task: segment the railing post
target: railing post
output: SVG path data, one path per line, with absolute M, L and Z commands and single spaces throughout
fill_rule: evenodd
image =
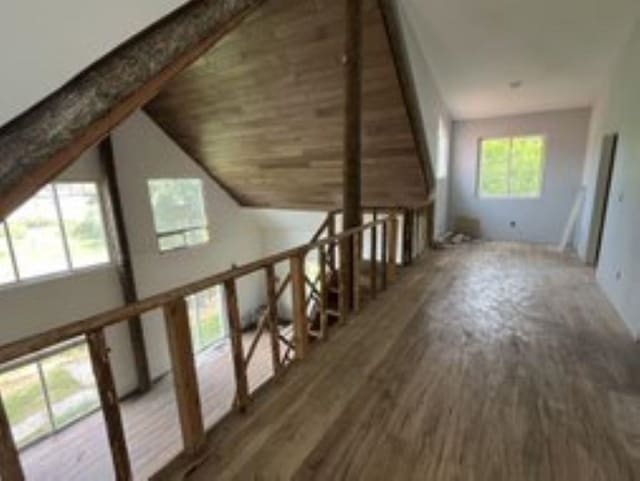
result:
M 12 433 L 10 423 L 3 404 L 2 398 L 0 396 L 0 477 L 2 480 L 15 481 L 24 481 L 25 479 L 19 456 Z
M 377 273 L 378 264 L 377 259 L 378 251 L 377 247 L 378 229 L 378 225 L 372 225 L 370 232 L 371 237 L 370 244 L 370 290 L 372 299 L 377 296 L 377 282 L 378 278 Z M 374 221 L 377 219 L 374 213 Z
M 203 446 L 205 439 L 197 377 L 189 321 L 187 304 L 183 297 L 164 305 L 164 314 L 175 388 L 175 392 L 185 451 L 192 455 L 197 453 Z
M 224 282 L 224 287 L 226 299 L 227 315 L 229 324 L 232 355 L 236 385 L 236 396 L 235 400 L 236 406 L 241 412 L 245 410 L 249 402 L 249 392 L 245 360 L 242 333 L 242 328 L 238 300 L 236 283 L 235 279 L 229 279 Z
M 402 256 L 402 261 L 403 265 L 411 265 L 413 258 L 414 224 L 413 209 L 405 209 L 403 216 L 404 223 L 403 224 L 403 233 Z
M 335 273 L 337 269 L 336 257 L 334 248 L 335 244 L 331 244 L 328 252 L 329 264 L 332 272 Z M 329 221 L 328 226 L 328 237 L 331 238 L 336 235 L 336 216 L 335 212 L 331 212 Z
M 382 270 L 381 275 L 382 285 L 382 289 L 386 291 L 388 284 L 389 261 L 388 240 L 388 235 L 390 219 L 388 217 L 382 225 L 381 246 L 381 260 L 380 265 Z
M 308 349 L 308 320 L 306 312 L 305 285 L 304 254 L 300 253 L 290 258 L 290 269 L 292 282 L 293 312 L 294 341 L 295 349 L 296 359 L 301 360 L 306 357 Z
M 340 265 L 339 276 L 339 284 L 338 288 L 339 294 L 339 322 L 342 324 L 346 323 L 350 310 L 350 304 L 349 295 L 350 291 L 349 287 L 350 281 L 350 272 L 345 260 L 347 256 L 349 239 L 347 238 L 343 238 L 339 240 Z
M 282 369 L 279 334 L 278 320 L 277 289 L 276 285 L 277 279 L 274 265 L 270 264 L 265 268 L 267 288 L 268 304 L 268 324 L 270 336 L 272 353 L 272 362 L 274 373 L 276 377 L 280 376 Z
M 426 209 L 426 218 L 427 216 L 426 222 L 427 226 L 426 229 L 427 241 L 427 245 L 431 248 L 435 248 L 435 241 L 434 237 L 435 233 L 435 203 L 431 202 Z
M 387 285 L 394 280 L 396 275 L 397 248 L 398 226 L 398 220 L 395 213 L 391 213 L 390 222 L 388 232 L 388 260 L 386 278 L 387 278 Z
M 320 270 L 319 274 L 320 286 L 320 338 L 325 341 L 328 337 L 328 315 L 327 311 L 328 307 L 328 295 L 327 264 L 326 254 L 324 245 L 319 248 L 319 258 Z M 331 252 L 331 244 L 327 247 Z
M 99 395 L 113 462 L 115 478 L 118 481 L 129 481 L 133 478 L 131 467 L 121 415 L 118 398 L 114 382 L 113 375 L 109 359 L 109 353 L 103 329 L 91 332 L 86 335 L 90 357 Z
M 361 305 L 361 291 L 360 287 L 361 269 L 361 232 L 356 232 L 351 237 L 352 247 L 351 251 L 353 258 L 352 262 L 353 270 L 353 277 L 352 275 L 353 285 L 352 289 L 353 295 L 353 312 L 359 312 Z

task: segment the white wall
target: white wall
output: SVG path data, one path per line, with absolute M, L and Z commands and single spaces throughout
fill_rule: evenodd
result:
M 450 204 L 450 219 L 453 225 L 458 217 L 474 218 L 480 221 L 481 234 L 485 239 L 559 244 L 581 184 L 590 115 L 590 108 L 566 110 L 492 119 L 454 122 Z M 522 135 L 541 134 L 546 137 L 547 153 L 544 181 L 541 198 L 535 199 L 493 199 L 481 198 L 477 196 L 478 155 L 479 139 L 489 137 Z M 516 228 L 509 226 L 512 221 L 516 222 Z
M 597 269 L 597 277 L 603 289 L 634 334 L 638 336 L 640 332 L 640 276 L 640 200 L 640 91 L 638 87 L 640 83 L 640 23 L 638 23 L 622 55 L 598 104 L 590 136 L 590 149 L 585 172 L 587 191 L 587 203 L 583 215 L 582 227 L 579 233 L 578 242 L 580 254 L 584 256 L 587 248 L 600 147 L 603 135 L 618 132 L 619 138 L 599 265 Z
M 254 221 L 260 228 L 263 245 L 264 255 L 271 255 L 309 242 L 327 216 L 326 212 L 319 211 L 264 209 L 246 209 L 253 217 Z
M 125 210 L 125 220 L 130 242 L 133 267 L 139 296 L 147 297 L 230 268 L 234 264 L 242 264 L 261 258 L 263 251 L 260 231 L 253 217 L 242 209 L 216 184 L 143 112 L 137 112 L 114 132 L 113 137 L 119 184 Z M 210 224 L 211 241 L 201 246 L 164 253 L 159 253 L 146 180 L 153 178 L 175 178 L 201 178 L 203 182 L 207 216 Z M 152 376 L 156 377 L 167 371 L 169 363 L 165 328 L 160 312 L 145 316 L 143 325 Z M 238 293 L 242 316 L 246 314 L 265 301 L 264 279 L 260 274 L 239 282 Z
M 400 18 L 411 66 L 431 156 L 433 170 L 436 175 L 436 196 L 435 233 L 436 237 L 445 233 L 448 229 L 449 168 L 450 158 L 451 116 L 430 69 L 426 55 L 416 34 L 416 29 L 421 27 L 416 22 L 415 7 L 407 2 L 400 2 Z
M 0 345 L 44 331 L 123 305 L 123 298 L 116 268 L 111 264 L 77 272 L 73 274 L 61 274 L 27 281 L 0 288 Z M 120 324 L 106 330 L 107 341 L 112 351 L 112 364 L 118 392 L 124 394 L 132 390 L 136 385 L 135 370 L 131 369 L 133 361 L 129 335 L 126 324 Z M 77 181 L 93 181 L 102 182 L 104 178 L 96 149 L 92 149 L 60 176 L 58 180 Z
M 2 62 L 2 79 L 3 91 L 11 95 L 0 95 L 0 126 L 5 123 L 60 87 L 78 73 L 132 36 L 186 2 L 186 0 L 63 0 L 57 1 L 13 0 L 1 2 L 0 11 L 0 58 Z

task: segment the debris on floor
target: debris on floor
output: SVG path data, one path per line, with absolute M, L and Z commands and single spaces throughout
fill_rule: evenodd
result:
M 447 232 L 436 241 L 438 247 L 444 248 L 457 245 L 469 243 L 477 241 L 477 239 L 475 239 L 471 236 L 463 233 L 457 232 Z

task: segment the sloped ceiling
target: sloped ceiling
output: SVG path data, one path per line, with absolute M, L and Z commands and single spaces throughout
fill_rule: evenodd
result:
M 207 54 L 171 82 L 146 108 L 151 117 L 193 158 L 200 163 L 243 205 L 286 208 L 335 208 L 341 206 L 344 99 L 344 72 L 343 65 L 345 0 L 270 0 Z M 396 206 L 417 204 L 427 199 L 428 188 L 416 148 L 381 13 L 375 0 L 365 0 L 363 95 L 363 204 L 371 206 Z

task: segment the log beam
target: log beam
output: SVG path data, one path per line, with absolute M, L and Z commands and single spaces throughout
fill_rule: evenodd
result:
M 265 0 L 195 0 L 143 31 L 97 62 L 38 104 L 0 129 L 0 219 L 4 219 L 12 211 L 60 173 L 86 150 L 97 143 L 133 112 L 144 105 L 157 95 L 166 83 L 196 60 Z

